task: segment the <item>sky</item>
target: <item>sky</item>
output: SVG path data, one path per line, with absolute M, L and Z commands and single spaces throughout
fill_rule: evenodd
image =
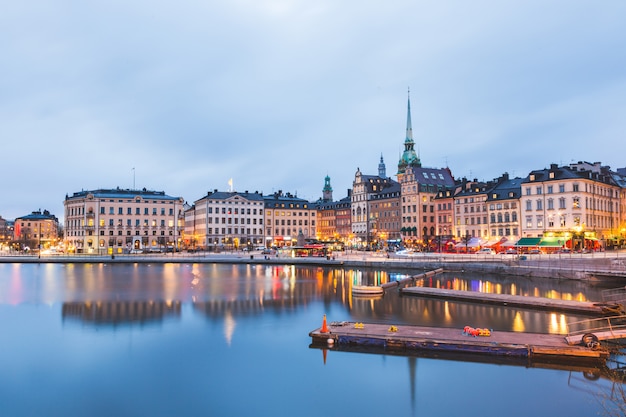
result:
M 83 190 L 113 188 L 158 190 L 192 203 L 214 189 L 228 191 L 231 177 L 234 191 L 288 192 L 313 202 L 322 196 L 325 175 L 330 177 L 335 201 L 346 196 L 357 170 L 376 176 L 382 154 L 388 175 L 394 177 L 405 139 L 407 100 L 410 89 L 413 135 L 423 167 L 450 168 L 454 176 L 489 181 L 505 173 L 524 178 L 531 170 L 580 161 L 598 162 L 616 169 L 626 166 L 626 5 L 623 0 L 586 1 L 528 0 L 520 2 L 487 1 L 361 0 L 208 0 L 3 1 L 0 13 L 0 130 L 3 158 L 0 186 L 0 215 L 9 221 L 37 210 L 48 210 L 62 220 L 64 196 Z

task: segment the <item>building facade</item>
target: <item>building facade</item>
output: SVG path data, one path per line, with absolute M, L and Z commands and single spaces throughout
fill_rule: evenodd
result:
M 489 246 L 494 245 L 499 241 L 515 242 L 521 237 L 520 218 L 520 201 L 522 178 L 518 178 L 510 179 L 507 172 L 497 180 L 497 184 L 488 192 L 487 203 L 487 208 L 489 227 Z
M 263 233 L 264 211 L 264 204 L 263 195 L 257 192 L 251 193 L 247 192 L 223 192 L 216 190 L 195 201 L 193 205 L 185 211 L 185 248 L 210 250 L 231 249 L 238 249 L 242 247 L 256 247 L 264 245 Z
M 56 246 L 59 240 L 59 226 L 58 219 L 47 210 L 37 210 L 28 215 L 16 218 L 14 225 L 14 234 L 13 239 L 19 246 L 20 250 L 46 249 L 52 246 Z
M 618 236 L 623 223 L 623 188 L 615 179 L 607 167 L 602 167 L 600 163 L 580 163 L 560 167 L 556 164 L 551 164 L 550 168 L 531 171 L 522 184 L 521 206 L 523 227 L 522 232 L 524 237 L 554 237 L 559 239 L 563 244 L 575 250 L 594 249 L 605 246 L 607 240 L 611 240 Z
M 303 240 L 312 240 L 317 239 L 317 213 L 315 205 L 304 199 L 299 198 L 289 193 L 283 193 L 280 189 L 278 192 L 264 197 L 265 217 L 265 234 L 264 238 L 266 247 L 274 246 L 278 247 L 293 246 L 297 244 L 298 236 L 302 236 Z
M 399 184 L 391 178 L 369 175 L 363 175 L 359 168 L 357 168 L 351 194 L 351 228 L 352 232 L 350 245 L 357 248 L 371 247 L 374 241 L 378 239 L 379 228 L 382 223 L 380 223 L 380 213 L 373 214 L 372 201 L 376 200 L 375 204 L 379 206 L 382 204 L 381 200 L 385 195 L 399 198 Z M 379 173 L 383 172 L 379 165 Z M 399 214 L 399 207 L 397 208 Z
M 82 191 L 67 195 L 64 202 L 65 224 L 65 241 L 68 252 L 106 254 L 122 253 L 132 251 L 158 251 L 175 250 L 181 246 L 184 223 L 184 202 L 182 198 L 169 196 L 161 191 L 117 189 Z

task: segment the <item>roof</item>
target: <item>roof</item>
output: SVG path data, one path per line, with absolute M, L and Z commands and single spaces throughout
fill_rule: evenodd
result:
M 428 185 L 433 186 L 439 189 L 442 188 L 452 188 L 455 186 L 455 182 L 449 170 L 444 168 L 411 167 L 408 167 L 405 172 L 411 170 L 412 170 L 416 181 L 421 185 Z
M 66 195 L 66 200 L 75 199 L 87 198 L 87 196 L 91 195 L 95 198 L 99 199 L 103 198 L 131 199 L 138 197 L 144 199 L 167 200 L 182 200 L 182 197 L 174 197 L 166 195 L 164 191 L 153 191 L 145 189 L 140 190 L 115 188 L 117 189 L 108 189 L 86 190 L 76 192 L 70 197 Z
M 236 197 L 240 197 L 246 199 L 246 200 L 262 202 L 263 200 L 263 195 L 257 192 L 251 193 L 247 192 L 237 192 L 217 191 L 209 192 L 205 196 L 195 201 L 197 202 L 205 199 L 220 200 L 228 200 Z

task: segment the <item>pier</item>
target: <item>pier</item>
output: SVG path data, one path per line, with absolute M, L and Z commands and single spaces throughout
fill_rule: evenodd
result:
M 439 298 L 447 300 L 496 305 L 554 311 L 579 314 L 592 315 L 623 314 L 620 304 L 603 302 L 602 303 L 555 299 L 540 297 L 520 296 L 516 295 L 498 294 L 425 287 L 408 287 L 400 289 L 401 294 L 406 295 L 433 298 Z
M 422 352 L 452 354 L 469 354 L 484 355 L 502 358 L 522 358 L 535 361 L 557 362 L 562 361 L 578 363 L 604 363 L 609 356 L 608 349 L 598 343 L 591 347 L 569 344 L 563 335 L 486 331 L 490 335 L 474 336 L 459 328 L 437 328 L 431 327 L 376 324 L 371 323 L 331 322 L 327 327 L 324 322 L 323 326 L 309 333 L 313 346 L 320 347 L 344 349 L 348 348 L 361 349 L 371 349 L 381 352 L 397 353 L 402 352 Z

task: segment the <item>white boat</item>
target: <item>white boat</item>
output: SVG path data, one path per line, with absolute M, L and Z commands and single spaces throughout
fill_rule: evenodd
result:
M 381 295 L 385 292 L 383 288 L 379 286 L 359 285 L 353 285 L 352 288 L 352 293 L 356 295 Z

